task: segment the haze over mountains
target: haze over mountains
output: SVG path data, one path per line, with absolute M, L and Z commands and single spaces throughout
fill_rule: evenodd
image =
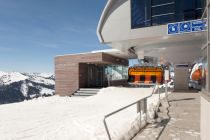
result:
M 6 72 L 0 71 L 0 104 L 10 103 L 19 102 L 35 98 L 42 97 L 51 96 L 55 94 L 54 87 L 55 83 L 55 79 L 54 74 L 46 73 L 28 73 L 12 72 L 8 73 Z

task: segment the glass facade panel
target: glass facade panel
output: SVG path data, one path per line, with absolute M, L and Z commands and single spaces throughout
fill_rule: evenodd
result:
M 128 67 L 119 65 L 108 65 L 105 69 L 105 75 L 109 77 L 111 81 L 112 80 L 127 80 L 128 76 Z
M 160 25 L 171 22 L 174 18 L 174 14 L 168 14 L 170 15 L 166 15 L 154 17 L 152 19 L 152 24 L 153 26 L 158 25 Z
M 152 7 L 152 16 L 160 15 L 170 13 L 174 13 L 174 4 L 169 4 L 161 6 Z
M 182 20 L 180 21 L 185 20 L 190 20 L 197 19 L 201 18 L 203 10 L 205 6 L 204 5 L 204 1 L 206 0 L 176 0 L 175 3 L 176 20 Z
M 205 4 L 205 0 L 131 0 L 131 29 L 138 28 L 152 26 L 157 25 L 164 24 L 172 22 L 177 22 L 190 20 L 199 19 L 201 18 Z
M 161 5 L 162 4 L 174 2 L 174 0 L 152 0 L 152 5 Z
M 132 15 L 131 16 L 133 17 L 131 17 L 133 21 L 132 24 L 133 29 L 135 27 L 142 27 L 146 26 L 146 24 L 147 20 L 145 15 L 146 15 L 145 7 L 146 5 L 146 0 L 132 0 L 131 3 L 131 7 L 132 7 L 131 11 Z

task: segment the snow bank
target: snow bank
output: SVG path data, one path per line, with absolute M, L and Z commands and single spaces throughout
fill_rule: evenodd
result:
M 40 98 L 20 103 L 10 104 L 0 106 L 0 140 L 7 139 L 33 140 L 37 139 L 42 140 L 50 139 L 49 140 L 108 140 L 103 123 L 103 119 L 105 115 L 114 111 L 122 107 L 132 103 L 151 94 L 153 90 L 152 88 L 123 88 L 109 87 L 101 90 L 97 95 L 90 97 L 86 98 L 70 97 L 62 97 L 56 96 L 45 98 Z M 139 116 L 136 111 L 136 105 L 135 105 L 115 115 L 110 117 L 107 121 L 110 132 L 113 139 L 127 139 L 138 129 L 139 125 L 136 123 L 138 119 L 137 116 Z M 154 95 L 148 99 L 148 106 L 150 112 L 152 106 L 158 103 L 158 95 Z

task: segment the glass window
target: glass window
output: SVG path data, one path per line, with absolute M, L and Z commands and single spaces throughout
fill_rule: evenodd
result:
M 197 19 L 201 18 L 203 13 L 203 9 L 197 9 L 195 12 L 195 18 Z
M 174 2 L 174 0 L 152 0 L 152 4 L 153 6 L 156 5 L 161 5 L 162 4 Z
M 122 71 L 123 79 L 128 79 L 128 67 L 124 66 L 122 67 L 123 69 L 123 73 Z
M 131 2 L 132 12 L 131 10 L 132 15 L 131 13 L 132 19 L 132 28 L 139 27 L 144 27 L 145 25 L 146 19 L 145 14 L 146 14 L 145 10 L 146 0 L 132 0 Z
M 164 24 L 172 22 L 177 22 L 190 20 L 199 19 L 201 18 L 205 4 L 205 0 L 131 0 L 131 29 L 138 28 L 152 26 L 157 25 Z
M 175 0 L 175 9 L 176 17 L 176 21 L 190 20 L 197 19 L 201 18 L 204 7 L 204 1 L 206 0 Z
M 172 22 L 174 18 L 174 15 L 172 14 L 168 14 L 170 15 L 166 15 L 154 17 L 152 19 L 152 25 L 159 25 L 167 23 Z
M 152 7 L 152 16 L 166 14 L 170 13 L 174 13 L 174 4 L 169 4 L 161 6 Z
M 108 65 L 105 69 L 105 71 L 106 77 L 110 77 L 111 80 L 121 80 L 126 79 L 127 81 L 128 77 L 128 68 L 126 66 L 116 65 Z
M 149 26 L 151 25 L 150 20 L 150 15 L 151 11 L 150 4 L 151 6 L 150 1 L 146 0 L 131 0 L 131 25 L 132 29 L 134 28 L 138 28 L 142 27 Z

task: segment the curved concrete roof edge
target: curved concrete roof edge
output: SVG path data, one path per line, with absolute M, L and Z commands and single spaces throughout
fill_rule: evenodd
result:
M 99 39 L 100 43 L 104 43 L 103 37 L 102 37 L 101 33 L 104 23 L 105 19 L 110 8 L 112 4 L 115 0 L 108 0 L 108 1 L 103 11 L 98 24 L 97 29 L 97 35 Z

